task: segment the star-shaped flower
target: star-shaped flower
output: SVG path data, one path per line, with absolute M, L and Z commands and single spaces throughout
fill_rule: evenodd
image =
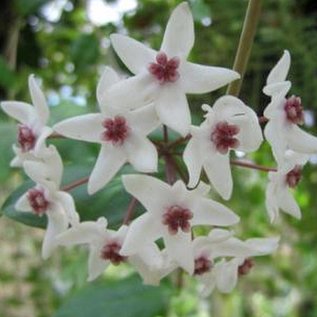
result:
M 92 194 L 99 190 L 108 183 L 123 165 L 128 161 L 137 171 L 144 172 L 155 172 L 157 169 L 158 157 L 156 148 L 146 136 L 158 127 L 159 123 L 152 104 L 134 111 L 123 110 L 111 108 L 111 104 L 108 104 L 105 98 L 110 87 L 114 84 L 120 81 L 119 77 L 111 68 L 107 67 L 102 76 L 97 89 L 97 98 L 99 102 L 101 113 L 94 113 L 75 117 L 62 121 L 53 127 L 59 133 L 70 138 L 101 144 L 101 149 L 94 168 L 90 176 L 88 183 L 88 192 Z
M 192 136 L 188 143 L 183 155 L 183 158 L 189 172 L 189 187 L 195 187 L 199 181 L 202 168 L 204 169 L 210 182 L 218 192 L 224 199 L 229 199 L 232 192 L 233 184 L 230 166 L 230 161 L 229 150 L 237 150 L 247 152 L 255 151 L 260 145 L 262 141 L 262 134 L 257 117 L 254 111 L 237 98 L 232 96 L 225 96 L 218 99 L 212 108 L 207 105 L 203 105 L 202 109 L 207 112 L 205 116 L 206 120 L 198 127 L 192 126 L 190 132 Z
M 46 150 L 45 140 L 53 131 L 50 127 L 46 126 L 49 118 L 49 110 L 43 93 L 37 84 L 33 75 L 29 75 L 29 88 L 33 106 L 25 102 L 13 101 L 5 101 L 1 102 L 1 106 L 4 112 L 21 123 L 18 126 L 18 134 L 17 138 L 18 146 L 12 146 L 16 156 L 12 161 L 10 165 L 13 167 L 21 167 L 24 160 L 34 159 L 42 154 L 42 152 Z
M 138 175 L 126 175 L 122 177 L 124 186 L 129 193 L 137 198 L 148 211 L 133 221 L 128 232 L 127 237 L 122 247 L 121 254 L 126 255 L 131 255 L 135 253 L 148 241 L 155 241 L 161 237 L 163 238 L 166 249 L 167 255 L 179 265 L 191 274 L 194 272 L 194 262 L 191 243 L 191 228 L 196 225 L 205 225 L 228 226 L 237 223 L 240 219 L 230 209 L 206 197 L 210 188 L 208 186 L 201 184 L 194 190 L 188 191 L 182 181 L 177 181 L 172 187 L 160 180 L 150 176 Z
M 271 71 L 267 79 L 267 83 L 263 90 L 265 94 L 271 97 L 271 101 L 264 111 L 264 116 L 269 119 L 264 131 L 264 135 L 272 147 L 273 155 L 278 163 L 282 163 L 286 149 L 305 154 L 312 154 L 317 153 L 317 138 L 302 130 L 298 125 L 304 123 L 304 116 L 303 109 L 300 98 L 295 96 L 286 99 L 286 96 L 291 87 L 291 82 L 286 80 L 290 65 L 290 55 L 288 51 L 284 51 L 283 56 Z
M 126 237 L 128 229 L 128 226 L 124 225 L 121 226 L 118 231 L 107 229 L 107 221 L 104 217 L 100 217 L 96 222 L 90 221 L 83 222 L 76 226 L 71 228 L 57 237 L 58 245 L 70 246 L 80 244 L 89 244 L 88 277 L 88 282 L 93 280 L 103 273 L 110 263 L 117 265 L 124 262 L 128 262 L 134 266 L 147 284 L 156 284 L 157 281 L 156 270 L 162 266 L 163 259 L 160 251 L 154 242 L 147 243 L 142 247 L 140 247 L 137 254 L 129 257 L 120 255 L 120 251 Z
M 25 172 L 32 180 L 36 182 L 36 186 L 30 189 L 17 200 L 15 208 L 20 211 L 31 212 L 39 216 L 46 215 L 48 220 L 46 232 L 42 247 L 42 256 L 45 260 L 50 256 L 56 247 L 55 237 L 59 234 L 67 229 L 70 223 L 72 226 L 79 224 L 79 216 L 76 211 L 72 196 L 68 193 L 60 190 L 60 186 L 62 177 L 63 169 L 62 161 L 55 147 L 52 144 L 47 150 L 50 154 L 45 157 L 42 161 L 25 161 L 23 165 Z
M 239 78 L 239 74 L 226 68 L 205 66 L 188 62 L 187 58 L 194 43 L 194 27 L 193 18 L 188 3 L 183 2 L 174 10 L 168 22 L 159 53 L 137 41 L 126 36 L 117 34 L 111 35 L 111 42 L 116 52 L 132 73 L 136 75 L 114 86 L 109 92 L 109 97 L 117 103 L 113 105 L 120 107 L 124 106 L 132 107 L 141 106 L 152 100 L 161 122 L 184 136 L 188 133 L 191 122 L 191 117 L 186 94 L 197 94 L 210 92 L 223 86 Z
M 217 256 L 232 257 L 232 259 L 227 261 L 223 259 L 214 265 L 210 264 L 210 269 L 198 278 L 202 284 L 202 296 L 208 296 L 216 288 L 223 293 L 230 293 L 236 285 L 238 280 L 238 277 L 242 275 L 246 275 L 254 265 L 251 257 L 267 255 L 275 251 L 278 246 L 279 238 L 254 238 L 243 241 L 233 237 L 232 237 L 222 242 L 213 241 L 214 246 L 210 245 L 211 249 L 214 248 L 213 254 Z
M 292 195 L 289 189 L 295 188 L 300 181 L 302 168 L 308 160 L 310 156 L 288 150 L 285 155 L 283 164 L 279 165 L 277 172 L 269 172 L 269 182 L 266 191 L 266 208 L 271 222 L 275 221 L 279 214 L 280 209 L 298 219 L 301 219 L 301 212 L 299 207 Z

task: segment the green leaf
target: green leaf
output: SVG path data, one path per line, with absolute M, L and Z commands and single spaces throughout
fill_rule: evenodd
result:
M 158 287 L 144 286 L 138 277 L 134 276 L 124 280 L 113 282 L 100 281 L 91 284 L 78 292 L 55 313 L 54 317 L 85 317 L 89 316 L 100 317 L 112 317 L 116 316 L 125 317 L 153 317 L 159 315 L 165 315 L 168 297 L 167 290 L 162 287 Z
M 21 0 L 15 0 L 15 5 L 17 10 L 21 15 L 26 16 L 35 13 L 41 6 L 50 1 L 51 0 L 27 0 L 29 1 Z
M 4 59 L 4 58 L 0 56 L 0 86 L 5 87 L 3 88 L 9 89 L 15 84 L 16 78 L 14 73 L 9 67 L 7 63 Z
M 124 219 L 124 216 L 131 198 L 130 194 L 125 191 L 121 182 L 121 174 L 131 171 L 131 168 L 125 167 L 118 176 L 113 179 L 104 189 L 93 195 L 88 195 L 86 184 L 77 187 L 70 191 L 75 201 L 76 207 L 80 215 L 81 221 L 95 220 L 102 216 L 107 218 L 110 227 L 119 227 Z M 5 202 L 2 208 L 4 215 L 14 220 L 33 227 L 46 228 L 46 217 L 44 216 L 40 217 L 29 212 L 21 212 L 16 210 L 14 206 L 18 198 L 35 184 L 31 181 L 27 181 L 13 192 Z M 64 184 L 68 184 L 90 174 L 92 167 L 86 166 L 76 166 L 72 167 L 67 167 L 65 171 Z M 142 206 L 138 204 L 135 216 L 140 214 L 140 212 L 144 210 Z
M 71 57 L 78 71 L 84 70 L 87 66 L 94 65 L 98 59 L 99 53 L 99 44 L 98 40 L 96 36 L 92 34 L 83 34 L 74 41 L 71 48 Z

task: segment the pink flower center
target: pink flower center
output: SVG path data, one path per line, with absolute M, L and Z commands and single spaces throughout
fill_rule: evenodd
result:
M 201 275 L 205 273 L 210 272 L 213 266 L 212 260 L 211 262 L 206 256 L 201 256 L 197 258 L 196 257 L 194 264 L 195 264 L 194 271 L 194 275 Z
M 115 118 L 113 119 L 108 118 L 104 120 L 102 124 L 105 129 L 105 130 L 102 134 L 102 138 L 103 140 L 112 142 L 113 145 L 119 144 L 122 145 L 127 137 L 128 137 L 129 132 L 129 128 L 128 126 L 125 118 L 121 116 L 115 116 Z
M 230 148 L 231 149 L 236 149 L 239 145 L 240 143 L 238 139 L 234 137 L 238 134 L 240 130 L 238 126 L 234 125 L 230 125 L 227 121 L 218 122 L 211 134 L 211 140 L 215 145 L 217 150 L 222 154 L 227 154 Z
M 179 229 L 180 229 L 184 232 L 189 233 L 191 228 L 189 220 L 193 218 L 193 213 L 189 210 L 185 208 L 183 208 L 177 205 L 173 206 L 169 207 L 165 213 L 163 215 L 162 223 L 168 227 L 168 230 L 171 235 L 173 235 L 177 234 Z
M 296 165 L 293 169 L 286 174 L 286 181 L 287 185 L 291 188 L 295 188 L 298 184 L 301 178 L 301 167 L 300 165 Z
M 301 97 L 291 96 L 285 103 L 284 108 L 286 115 L 287 120 L 292 123 L 295 124 L 303 124 L 304 122 L 304 115 L 303 108 L 301 104 Z
M 254 263 L 252 259 L 248 258 L 246 259 L 245 259 L 243 263 L 238 267 L 238 272 L 239 276 L 245 275 L 248 274 L 254 265 Z
M 44 191 L 43 189 L 33 188 L 34 189 L 30 189 L 27 194 L 27 198 L 31 207 L 32 207 L 34 213 L 38 215 L 43 215 L 47 210 L 49 206 L 49 202 L 45 196 Z
M 174 57 L 170 59 L 168 59 L 167 55 L 163 52 L 159 52 L 156 57 L 156 62 L 150 63 L 148 69 L 149 72 L 158 80 L 160 84 L 163 84 L 167 82 L 175 82 L 179 77 L 179 73 L 177 70 L 179 66 L 180 62 L 179 58 L 178 57 Z
M 20 145 L 22 152 L 27 152 L 33 149 L 35 145 L 36 141 L 36 137 L 32 130 L 32 129 L 25 125 L 20 124 L 19 126 L 18 124 L 18 134 L 17 138 L 18 140 L 18 144 Z
M 118 265 L 121 263 L 126 261 L 127 257 L 123 256 L 122 257 L 119 253 L 122 245 L 115 241 L 108 243 L 102 248 L 101 254 L 101 258 L 105 260 L 109 260 L 113 265 Z

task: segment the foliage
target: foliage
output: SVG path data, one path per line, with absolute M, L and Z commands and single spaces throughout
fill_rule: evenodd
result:
M 73 281 L 65 292 L 54 291 L 54 281 L 46 276 L 54 273 L 53 264 L 45 271 L 45 264 L 27 264 L 29 271 L 24 277 L 34 289 L 33 303 L 36 308 L 36 315 L 47 316 L 56 311 L 54 317 L 85 316 L 83 308 L 89 309 L 89 315 L 104 316 L 102 312 L 108 310 L 110 316 L 206 316 L 210 310 L 216 316 L 316 316 L 317 262 L 317 201 L 314 197 L 317 180 L 316 166 L 312 165 L 306 169 L 304 179 L 296 194 L 304 215 L 302 221 L 293 221 L 286 216 L 273 228 L 266 219 L 263 194 L 267 177 L 266 173 L 239 169 L 239 173 L 234 173 L 236 187 L 229 206 L 247 221 L 235 229 L 241 236 L 247 232 L 249 236 L 262 236 L 282 232 L 282 245 L 275 258 L 259 260 L 253 274 L 246 278 L 231 296 L 214 295 L 208 302 L 197 298 L 196 285 L 184 278 L 184 289 L 167 300 L 165 289 L 143 288 L 134 277 L 110 282 L 108 278 L 120 278 L 127 273 L 114 269 L 107 277 L 90 286 L 84 282 L 85 268 L 77 263 L 85 261 L 86 255 L 56 255 L 55 261 L 60 263 L 58 277 L 64 283 Z M 0 26 L 0 38 L 5 39 L 0 47 L 3 54 L 0 58 L 0 99 L 29 100 L 26 82 L 29 73 L 34 73 L 43 80 L 43 86 L 49 97 L 54 122 L 74 115 L 88 112 L 96 108 L 95 87 L 103 65 L 110 64 L 119 69 L 126 71 L 109 46 L 109 34 L 123 29 L 137 39 L 147 41 L 157 49 L 161 40 L 163 27 L 172 8 L 181 1 L 175 0 L 139 0 L 137 9 L 133 12 L 124 14 L 120 23 L 110 23 L 96 27 L 86 16 L 85 1 L 69 0 L 62 9 L 60 18 L 52 22 L 44 14 L 43 6 L 49 2 L 44 0 L 15 0 L 1 3 L 4 12 L 9 12 L 10 19 L 2 19 Z M 317 81 L 317 40 L 316 17 L 317 11 L 314 1 L 268 0 L 263 3 L 263 13 L 253 48 L 250 62 L 240 97 L 260 114 L 268 101 L 261 92 L 268 71 L 281 55 L 284 48 L 291 50 L 293 59 L 291 78 L 293 85 L 292 92 L 301 96 L 306 109 L 311 110 L 312 119 L 316 119 Z M 190 57 L 191 61 L 229 67 L 233 62 L 247 2 L 234 0 L 221 1 L 191 0 L 196 26 L 196 43 Z M 90 219 L 109 214 L 111 227 L 117 227 L 129 201 L 118 185 L 119 179 L 115 179 L 110 186 L 99 194 L 89 197 L 84 186 L 73 190 L 83 220 L 88 213 Z M 69 147 L 69 140 L 53 140 L 67 162 L 64 185 L 89 173 L 97 153 L 96 146 L 75 142 L 76 146 Z M 14 139 L 15 127 L 1 112 L 0 180 L 3 184 L 1 201 L 11 189 L 24 181 L 17 171 L 9 169 L 8 164 L 12 155 L 10 146 Z M 25 214 L 18 214 L 13 208 L 14 200 L 31 183 L 21 185 L 6 202 L 2 208 L 3 214 L 18 221 L 38 227 L 44 227 L 44 218 L 38 219 Z M 212 103 L 224 90 L 208 95 L 191 97 L 193 112 L 203 103 Z M 269 149 L 264 145 L 260 152 L 252 157 L 259 164 L 270 166 L 274 163 Z M 19 32 L 16 67 L 11 63 L 12 41 L 17 28 Z M 28 250 L 21 257 L 40 257 L 36 242 Z M 19 235 L 19 228 L 12 222 L 3 219 L 17 231 L 5 237 L 10 241 Z M 0 315 L 7 313 L 0 295 Z M 100 296 L 106 301 L 97 301 L 101 306 L 94 307 L 93 300 Z M 42 291 L 46 305 L 35 299 Z M 6 276 L 4 272 L 0 264 L 0 281 Z M 8 305 L 13 308 L 19 305 L 12 300 Z M 15 278 L 14 274 L 8 274 L 8 283 Z M 37 235 L 36 231 L 28 231 L 33 237 Z M 15 265 L 15 255 L 9 265 Z M 92 301 L 85 304 L 82 299 Z

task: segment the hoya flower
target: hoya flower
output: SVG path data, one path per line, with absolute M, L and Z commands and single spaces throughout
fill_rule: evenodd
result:
M 53 131 L 50 127 L 46 126 L 49 118 L 49 110 L 43 93 L 36 82 L 34 76 L 30 74 L 29 79 L 29 88 L 33 106 L 25 102 L 13 101 L 5 101 L 1 102 L 1 108 L 10 116 L 19 121 L 17 140 L 18 145 L 13 147 L 16 157 L 12 160 L 10 165 L 13 167 L 21 167 L 24 160 L 32 159 L 38 157 L 46 149 L 45 140 Z
M 269 172 L 269 182 L 266 191 L 266 208 L 271 222 L 275 221 L 279 214 L 280 209 L 298 219 L 301 219 L 301 212 L 299 207 L 290 190 L 295 188 L 298 184 L 301 178 L 301 170 L 308 160 L 310 156 L 290 151 L 290 150 L 286 152 L 284 159 L 283 164 L 279 165 L 277 172 Z
M 43 161 L 25 161 L 23 165 L 25 172 L 32 180 L 36 182 L 36 186 L 30 189 L 17 200 L 15 207 L 18 211 L 31 212 L 39 216 L 47 215 L 47 226 L 42 248 L 42 256 L 45 260 L 50 256 L 56 247 L 55 237 L 66 230 L 70 224 L 74 226 L 79 223 L 79 217 L 76 211 L 72 196 L 66 192 L 59 190 L 62 178 L 63 168 L 62 161 L 55 147 L 52 144 L 48 149 L 51 155 L 47 155 Z
M 191 122 L 191 117 L 186 94 L 193 94 L 206 93 L 219 88 L 239 78 L 239 74 L 231 70 L 225 68 L 205 66 L 188 62 L 187 58 L 194 43 L 194 27 L 193 18 L 188 3 L 183 2 L 174 10 L 167 24 L 160 50 L 158 52 L 131 38 L 118 34 L 111 35 L 111 41 L 114 49 L 124 63 L 135 76 L 128 79 L 114 86 L 109 92 L 109 97 L 117 102 L 112 105 L 120 107 L 125 106 L 130 107 L 142 106 L 152 100 L 161 122 L 184 136 L 188 133 Z
M 317 138 L 304 131 L 298 126 L 304 123 L 304 117 L 303 108 L 299 97 L 293 96 L 286 98 L 287 93 L 291 87 L 291 83 L 286 80 L 290 65 L 290 55 L 288 51 L 284 51 L 283 56 L 269 74 L 266 85 L 263 89 L 263 92 L 267 95 L 271 97 L 271 102 L 265 109 L 264 114 L 269 120 L 264 130 L 264 134 L 269 143 L 271 144 L 273 153 L 275 158 L 278 163 L 282 163 L 285 151 L 288 149 L 305 154 L 312 154 L 317 153 Z
M 124 164 L 128 161 L 137 171 L 144 172 L 155 172 L 157 169 L 158 157 L 156 148 L 146 136 L 158 127 L 159 122 L 152 105 L 149 105 L 138 110 L 132 111 L 111 108 L 111 104 L 109 104 L 104 100 L 109 88 L 120 80 L 117 74 L 111 68 L 107 67 L 104 72 L 97 88 L 97 97 L 101 112 L 78 116 L 62 121 L 53 127 L 59 133 L 67 137 L 101 144 L 100 152 L 95 165 L 88 182 L 88 192 L 92 194 L 99 190 L 108 183 Z
M 254 111 L 237 98 L 232 96 L 225 96 L 218 99 L 212 108 L 207 105 L 203 105 L 202 109 L 206 111 L 205 120 L 199 127 L 192 126 L 190 132 L 192 136 L 187 145 L 183 154 L 183 158 L 189 172 L 189 187 L 195 187 L 199 181 L 202 168 L 204 169 L 210 182 L 221 196 L 225 199 L 229 199 L 232 192 L 233 184 L 230 166 L 230 150 L 237 150 L 247 152 L 255 151 L 260 145 L 262 141 L 262 134 L 257 117 Z
M 233 257 L 232 259 L 227 261 L 223 259 L 214 265 L 210 262 L 208 271 L 200 276 L 199 279 L 202 284 L 202 295 L 207 296 L 216 288 L 223 293 L 230 293 L 236 285 L 238 280 L 238 277 L 242 275 L 246 275 L 254 265 L 253 261 L 250 257 L 267 255 L 275 251 L 278 246 L 279 238 L 254 238 L 243 241 L 233 237 L 221 242 L 217 246 L 217 241 L 214 241 L 214 251 L 211 247 L 211 255 L 218 256 Z
M 179 265 L 191 274 L 194 270 L 194 262 L 191 243 L 191 228 L 196 225 L 204 225 L 227 226 L 237 223 L 239 219 L 230 209 L 206 197 L 210 187 L 202 184 L 192 191 L 187 190 L 183 182 L 179 180 L 172 186 L 160 180 L 150 176 L 140 175 L 126 175 L 122 177 L 124 186 L 129 193 L 137 198 L 148 211 L 133 221 L 131 225 L 121 251 L 121 255 L 134 255 L 147 241 L 155 241 L 162 237 L 166 248 L 167 255 Z
M 120 255 L 120 251 L 128 230 L 128 226 L 124 225 L 121 226 L 118 231 L 111 230 L 107 228 L 107 221 L 103 216 L 94 222 L 90 221 L 83 222 L 61 234 L 57 239 L 59 245 L 68 246 L 80 244 L 89 244 L 88 279 L 90 282 L 103 273 L 110 263 L 114 265 L 118 265 L 121 263 L 128 262 L 136 268 L 147 284 L 156 284 L 156 270 L 162 266 L 162 262 L 163 260 L 160 251 L 154 242 L 150 242 L 139 248 L 138 253 L 129 257 Z

